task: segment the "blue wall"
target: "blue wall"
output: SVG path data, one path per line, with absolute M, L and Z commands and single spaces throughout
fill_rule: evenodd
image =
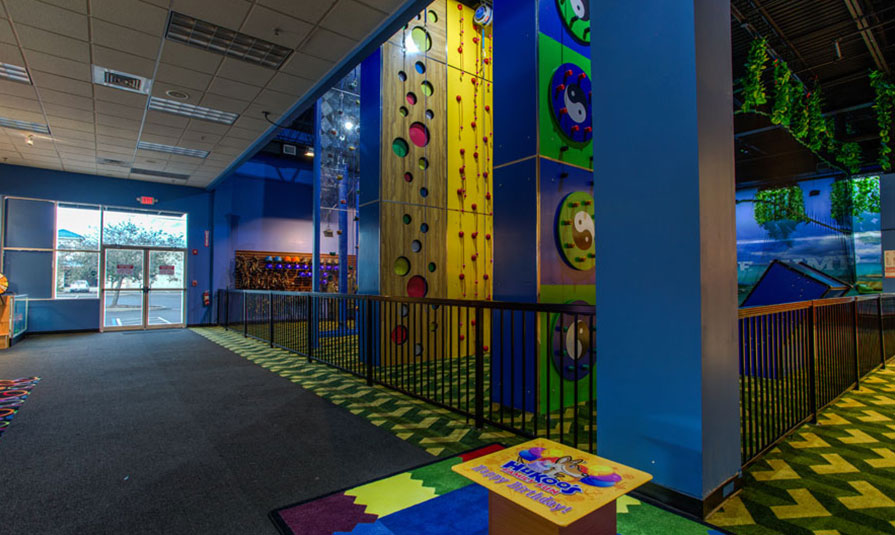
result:
M 188 213 L 188 242 L 187 281 L 190 286 L 187 293 L 187 320 L 189 324 L 211 323 L 211 307 L 202 306 L 202 291 L 211 290 L 211 248 L 204 245 L 204 231 L 211 228 L 212 194 L 202 189 L 142 181 L 128 180 L 10 165 L 0 165 L 0 194 L 51 200 L 143 208 L 135 199 L 139 196 L 152 196 L 159 200 L 154 209 Z M 98 300 L 83 299 L 77 300 L 33 301 L 29 318 L 29 331 L 34 332 L 99 329 L 100 321 Z M 198 282 L 196 287 L 191 286 L 192 281 Z M 193 249 L 197 250 L 197 255 L 192 254 Z
M 304 173 L 310 173 L 310 165 L 303 170 L 301 181 L 293 182 L 280 181 L 235 174 L 218 184 L 214 191 L 213 232 L 214 240 L 214 275 L 213 286 L 215 290 L 234 286 L 233 274 L 235 251 L 242 250 L 281 252 L 310 253 L 312 246 L 312 209 L 313 203 L 312 186 L 307 183 Z

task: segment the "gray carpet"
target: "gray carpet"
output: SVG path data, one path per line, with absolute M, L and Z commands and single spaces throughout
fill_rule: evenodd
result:
M 433 460 L 427 453 L 191 332 L 178 330 L 129 333 L 49 335 L 29 337 L 9 350 L 0 352 L 0 378 L 42 377 L 0 441 L 0 533 L 79 534 L 131 533 L 186 534 L 277 534 L 266 514 L 272 509 L 406 469 Z

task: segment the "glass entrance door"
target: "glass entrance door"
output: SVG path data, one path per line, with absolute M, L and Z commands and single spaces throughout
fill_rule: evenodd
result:
M 108 247 L 103 249 L 102 278 L 103 282 L 102 301 L 103 330 L 119 330 L 180 327 L 185 325 L 184 309 L 185 285 L 185 254 L 184 250 L 132 247 Z

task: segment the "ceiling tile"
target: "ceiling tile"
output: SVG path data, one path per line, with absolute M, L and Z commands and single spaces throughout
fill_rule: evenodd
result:
M 228 133 L 228 137 L 253 141 L 259 137 L 270 125 L 268 122 L 266 127 L 262 124 L 257 125 L 259 128 L 245 128 L 237 126 L 232 127 Z
M 31 122 L 42 124 L 46 121 L 42 113 L 35 111 L 30 111 L 19 108 L 0 106 L 0 117 L 8 118 L 15 120 Z
M 207 93 L 212 93 L 217 95 L 245 101 L 250 101 L 254 99 L 260 91 L 259 87 L 224 78 L 215 77 L 209 86 Z
M 297 47 L 306 39 L 313 27 L 312 24 L 281 13 L 276 12 L 262 6 L 255 6 L 251 11 L 246 21 L 240 30 L 243 33 L 293 49 Z
M 134 120 L 113 116 L 106 115 L 97 113 L 95 121 L 97 125 L 101 125 L 131 130 L 134 131 L 139 131 L 141 123 L 139 120 Z
M 274 75 L 276 71 L 272 69 L 256 65 L 232 58 L 224 58 L 219 70 L 217 76 L 239 81 L 249 84 L 263 87 Z
M 95 103 L 97 113 L 114 116 L 132 120 L 142 120 L 144 109 L 139 107 L 129 106 L 98 100 Z
M 296 100 L 304 94 L 315 83 L 307 79 L 301 78 L 281 72 L 274 76 L 274 78 L 269 82 L 267 88 L 294 95 Z
M 21 41 L 22 47 L 86 63 L 90 61 L 89 43 L 24 25 L 17 25 L 16 29 Z
M 332 61 L 314 57 L 298 52 L 294 52 L 290 57 L 288 61 L 281 69 L 281 71 L 308 79 L 315 80 L 319 80 L 335 66 Z
M 26 48 L 25 53 L 29 66 L 32 71 L 41 71 L 84 81 L 88 82 L 92 81 L 90 66 L 88 63 L 55 56 L 34 50 L 27 50 Z
M 180 138 L 181 143 L 184 147 L 193 142 L 216 144 L 222 139 L 222 136 L 208 133 L 191 131 L 184 131 Z
M 64 162 L 69 162 L 76 163 L 80 165 L 87 163 L 93 164 L 95 167 L 95 151 L 68 152 L 73 149 L 64 150 L 60 149 L 60 156 Z
M 136 139 L 124 139 L 112 136 L 103 136 L 97 135 L 97 152 L 103 151 L 131 155 L 136 147 Z
M 70 130 L 62 128 L 58 128 L 51 131 L 55 139 L 57 137 L 66 140 L 76 140 L 95 141 L 95 134 L 91 133 L 74 130 Z
M 204 91 L 212 79 L 211 75 L 199 72 L 187 68 L 160 62 L 155 80 L 170 84 L 175 87 L 186 91 L 193 90 Z M 172 43 L 165 42 L 166 49 Z M 235 60 L 225 59 L 224 63 Z
M 344 57 L 357 45 L 356 41 L 336 34 L 328 30 L 321 28 L 317 28 L 312 35 L 308 42 L 302 47 L 301 52 L 336 62 L 340 60 Z
M 54 90 L 89 98 L 93 96 L 93 88 L 91 83 L 64 77 L 40 71 L 33 71 L 31 74 L 33 80 L 39 91 L 46 89 Z
M 167 113 L 150 110 L 147 114 L 146 119 L 147 123 L 157 124 L 175 127 L 184 128 L 190 123 L 190 119 L 186 117 Z
M 174 0 L 172 9 L 179 12 L 235 30 L 239 29 L 249 10 L 251 3 L 244 0 Z
M 297 99 L 295 95 L 281 92 L 270 89 L 265 89 L 259 94 L 253 102 L 253 105 L 263 106 L 269 111 L 279 114 L 283 112 L 293 105 Z
M 49 125 L 52 131 L 58 127 L 92 133 L 95 131 L 94 122 L 86 122 L 63 118 L 61 117 L 53 117 L 48 117 Z
M 150 134 L 162 136 L 175 140 L 179 139 L 180 135 L 183 133 L 183 129 L 155 124 L 147 124 L 144 125 L 143 134 Z
M 241 114 L 248 105 L 248 101 L 239 100 L 217 95 L 206 93 L 200 103 L 202 106 L 224 111 Z
M 50 103 L 76 108 L 89 111 L 93 111 L 94 107 L 94 102 L 92 98 L 79 97 L 71 94 L 47 89 L 43 89 L 39 91 L 41 101 L 45 104 Z
M 155 60 L 158 56 L 161 38 L 101 20 L 93 19 L 93 43 L 148 59 Z
M 94 120 L 94 113 L 91 109 L 90 111 L 44 102 L 43 106 L 46 113 L 49 115 L 82 121 L 90 122 Z
M 22 54 L 18 46 L 14 44 L 4 43 L 0 43 L 0 62 L 16 65 L 21 67 L 25 66 L 22 56 Z
M 44 3 L 50 4 L 84 14 L 87 14 L 87 0 L 40 0 Z
M 161 37 L 165 31 L 168 13 L 166 9 L 135 0 L 91 0 L 91 16 L 100 19 L 143 32 L 152 34 Z
M 207 133 L 217 135 L 222 135 L 228 132 L 232 128 L 228 125 L 198 120 L 191 120 L 189 126 L 186 132 Z
M 385 14 L 353 0 L 340 0 L 332 10 L 325 16 L 319 25 L 327 29 L 352 38 L 357 41 L 361 40 L 382 23 L 387 18 Z
M 107 137 L 113 137 L 122 141 L 125 146 L 133 146 L 138 138 L 139 132 L 135 130 L 118 128 L 102 125 L 96 125 L 97 141 L 99 143 L 109 143 L 103 140 Z
M 53 137 L 57 146 L 61 150 L 69 150 L 67 151 L 84 150 L 95 151 L 95 147 L 96 145 L 94 140 L 66 138 L 62 138 L 54 133 Z
M 37 95 L 33 86 L 28 84 L 3 80 L 0 80 L 0 94 L 20 97 L 35 100 L 37 99 Z
M 223 56 L 210 52 L 169 40 L 165 40 L 164 44 L 161 61 L 165 63 L 204 73 L 213 74 L 215 73 L 223 58 Z
M 0 42 L 12 44 L 17 44 L 15 37 L 10 24 L 8 20 L 4 19 L 0 19 Z
M 288 15 L 313 23 L 317 23 L 332 6 L 335 0 L 321 0 L 297 2 L 294 0 L 258 0 L 258 3 Z
M 165 136 L 150 134 L 144 132 L 141 136 L 140 140 L 143 141 L 153 143 L 166 144 L 170 145 L 177 141 Z
M 89 41 L 88 16 L 51 5 L 43 4 L 37 4 L 32 0 L 30 1 L 13 1 L 5 3 L 11 18 L 17 29 L 22 25 L 26 25 L 38 28 L 84 41 Z
M 135 161 L 143 160 L 147 163 L 153 164 L 167 161 L 171 155 L 167 153 L 142 149 L 137 149 Z
M 147 96 L 129 91 L 100 85 L 94 85 L 95 95 L 95 99 L 139 108 L 144 108 L 147 103 Z
M 19 109 L 25 111 L 41 113 L 42 111 L 39 101 L 30 99 L 12 96 L 4 96 L 2 100 L 0 100 L 0 107 Z
M 125 52 L 97 45 L 93 45 L 93 60 L 96 65 L 123 72 L 128 74 L 132 74 L 148 78 L 152 78 L 155 64 L 153 60 L 140 57 Z
M 246 116 L 241 116 L 234 124 L 235 127 L 240 128 L 244 128 L 249 130 L 253 130 L 259 133 L 265 131 L 268 127 L 273 126 L 262 118 L 257 118 Z

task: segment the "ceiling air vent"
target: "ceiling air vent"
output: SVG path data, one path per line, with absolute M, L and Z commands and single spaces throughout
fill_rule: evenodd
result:
M 96 163 L 102 165 L 107 165 L 114 166 L 127 167 L 131 165 L 131 162 L 120 160 L 108 158 L 97 158 Z
M 189 179 L 189 175 L 177 173 L 173 173 L 167 172 L 148 169 L 136 168 L 131 168 L 130 172 L 134 174 L 138 174 L 156 177 L 187 181 Z
M 295 145 L 287 144 L 283 144 L 282 146 L 282 150 L 283 154 L 294 156 L 298 155 L 297 154 L 297 148 Z
M 93 83 L 136 93 L 143 94 L 149 94 L 151 87 L 151 80 L 135 75 L 109 69 L 95 65 L 93 65 Z
M 166 32 L 166 38 L 184 44 L 272 69 L 279 69 L 293 51 L 283 46 L 180 13 L 171 11 Z

